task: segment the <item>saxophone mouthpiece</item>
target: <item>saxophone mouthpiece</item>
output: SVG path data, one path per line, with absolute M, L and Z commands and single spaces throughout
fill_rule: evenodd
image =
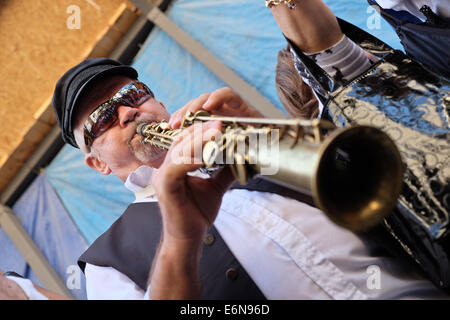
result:
M 148 124 L 146 123 L 142 123 L 138 125 L 136 129 L 136 133 L 141 134 L 139 135 L 145 136 L 144 131 L 145 133 L 145 129 Z

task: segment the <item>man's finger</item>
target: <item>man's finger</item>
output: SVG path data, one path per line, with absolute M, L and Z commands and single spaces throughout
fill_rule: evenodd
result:
M 174 129 L 178 128 L 181 122 L 182 117 L 183 118 L 190 106 L 194 101 L 195 100 L 190 100 L 190 101 L 173 113 L 170 118 L 168 123 L 170 128 Z
M 240 106 L 243 102 L 243 101 L 234 91 L 227 87 L 224 87 L 213 92 L 208 98 L 203 105 L 203 109 L 210 111 L 221 108 L 224 104 L 228 104 L 232 108 L 236 108 Z
M 177 136 L 168 153 L 164 165 L 176 176 L 180 176 L 184 175 L 188 172 L 193 171 L 199 168 L 203 165 L 202 156 L 203 147 L 206 142 L 210 141 L 213 137 L 217 138 L 221 133 L 221 122 L 217 121 L 209 121 L 196 124 L 186 129 L 178 136 Z
M 220 194 L 224 194 L 235 180 L 235 178 L 230 168 L 230 166 L 226 166 L 213 173 L 215 174 L 211 177 L 211 181 L 216 188 Z
M 201 95 L 196 99 L 194 101 L 189 107 L 188 111 L 194 113 L 199 110 L 201 110 L 204 104 L 208 99 L 210 95 L 209 93 L 206 93 Z
M 168 124 L 173 129 L 179 128 L 183 119 L 187 112 L 191 112 L 194 113 L 202 109 L 203 104 L 206 102 L 210 94 L 206 93 L 201 95 L 197 98 L 192 100 L 184 106 L 175 112 L 171 117 Z

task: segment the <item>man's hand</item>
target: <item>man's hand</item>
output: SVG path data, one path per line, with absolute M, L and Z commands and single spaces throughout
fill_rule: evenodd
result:
M 162 165 L 154 173 L 152 177 L 152 184 L 155 189 L 161 211 L 163 224 L 163 237 L 151 275 L 151 299 L 192 299 L 201 297 L 201 286 L 199 274 L 199 266 L 204 236 L 216 217 L 224 194 L 234 179 L 229 168 L 223 168 L 214 176 L 208 179 L 187 175 L 187 173 L 194 171 L 202 166 L 201 152 L 193 152 L 197 148 L 201 148 L 213 136 L 220 134 L 221 123 L 216 121 L 210 121 L 206 123 L 197 123 L 184 130 L 179 134 L 169 150 Z
M 220 170 L 214 178 L 204 179 L 187 175 L 188 172 L 194 171 L 202 166 L 202 146 L 213 137 L 217 138 L 221 133 L 221 124 L 216 121 L 210 121 L 191 126 L 178 135 L 167 154 L 164 162 L 154 175 L 153 183 L 157 193 L 161 209 L 167 212 L 167 221 L 176 222 L 166 224 L 165 235 L 187 240 L 202 241 L 203 234 L 212 224 L 218 211 L 222 196 L 233 180 L 230 169 Z M 179 128 L 182 120 L 187 112 L 195 113 L 199 110 L 205 110 L 217 115 L 247 117 L 263 117 L 260 113 L 248 104 L 235 92 L 229 88 L 225 87 L 208 94 L 204 94 L 189 102 L 170 117 L 169 125 L 173 128 Z M 171 215 L 175 211 L 181 211 L 185 214 Z M 172 229 L 172 225 L 181 227 L 175 231 Z
M 248 117 L 263 117 L 263 115 L 245 101 L 234 91 L 228 87 L 224 87 L 211 93 L 206 93 L 201 95 L 197 98 L 192 100 L 170 116 L 169 126 L 174 129 L 178 128 L 187 112 L 195 113 L 196 111 L 203 110 L 210 112 L 212 114 L 225 116 Z
M 150 276 L 151 284 L 151 291 L 150 295 L 152 299 L 192 299 L 201 297 L 201 287 L 199 271 L 199 267 L 204 237 L 216 218 L 224 194 L 235 179 L 228 166 L 218 170 L 214 176 L 206 179 L 187 174 L 202 167 L 202 146 L 213 137 L 217 138 L 221 133 L 222 123 L 217 121 L 208 121 L 194 124 L 177 135 L 162 164 L 153 174 L 152 183 L 155 189 L 161 211 L 163 224 L 163 238 Z M 202 109 L 218 115 L 248 117 L 263 117 L 260 113 L 250 106 L 236 93 L 228 88 L 222 88 L 210 94 L 205 94 L 191 101 L 171 116 L 169 124 L 172 128 L 178 128 L 187 111 L 194 112 Z
M 222 169 L 213 177 L 205 179 L 187 174 L 202 167 L 202 148 L 205 143 L 220 135 L 221 123 L 217 121 L 210 121 L 197 123 L 181 132 L 176 138 L 168 152 L 163 163 L 154 173 L 152 177 L 152 184 L 155 189 L 163 217 L 164 241 L 175 240 L 198 244 L 202 242 L 204 234 L 212 224 L 217 214 L 223 196 L 227 189 L 234 179 L 230 171 Z

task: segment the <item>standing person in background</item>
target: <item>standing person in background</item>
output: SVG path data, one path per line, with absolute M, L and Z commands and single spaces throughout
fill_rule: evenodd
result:
M 397 141 L 403 149 L 408 171 L 405 177 L 405 186 L 420 178 L 420 187 L 412 191 L 406 186 L 404 192 L 409 193 L 400 205 L 409 206 L 419 221 L 423 212 L 413 199 L 420 197 L 440 209 L 429 209 L 429 215 L 439 218 L 441 214 L 446 215 L 448 184 L 445 173 L 448 167 L 445 151 L 440 152 L 440 161 L 434 165 L 419 164 L 420 170 L 413 172 L 409 168 L 417 168 L 413 159 L 422 159 L 424 153 L 430 152 L 429 146 L 445 145 L 448 141 L 448 108 L 445 108 L 448 95 L 448 85 L 444 78 L 450 72 L 449 27 L 449 1 L 379 1 L 386 9 L 380 10 L 384 18 L 389 13 L 397 19 L 396 29 L 401 38 L 406 51 L 414 59 L 409 59 L 403 52 L 393 50 L 377 39 L 343 21 L 338 21 L 331 11 L 321 0 L 285 1 L 269 1 L 265 3 L 271 9 L 275 19 L 290 44 L 294 65 L 304 82 L 311 86 L 319 103 L 320 117 L 325 103 L 329 106 L 323 116 L 338 125 L 365 124 L 376 117 L 387 121 L 384 130 L 389 130 L 391 125 L 410 132 L 418 132 L 414 139 L 419 143 L 427 139 L 433 142 L 418 144 L 414 155 L 407 154 L 408 142 Z M 389 229 L 409 253 L 421 266 L 438 287 L 448 287 L 448 247 L 428 229 L 420 230 L 420 222 L 401 220 L 403 216 L 399 213 L 390 217 L 396 230 Z M 372 68 L 373 62 L 378 61 L 342 34 L 340 27 L 366 49 L 383 58 Z M 440 124 L 424 134 L 419 125 L 434 120 Z M 415 91 L 413 85 L 417 82 L 436 90 Z M 394 120 L 386 108 L 392 108 L 398 116 Z M 436 97 L 425 104 L 419 102 L 426 97 Z M 361 110 L 366 115 L 358 120 L 355 115 Z M 415 17 L 414 22 L 400 19 L 400 14 L 411 19 Z M 417 110 L 423 110 L 433 116 L 427 118 Z M 428 187 L 433 181 L 440 187 L 432 189 Z M 317 65 L 329 75 L 328 79 Z M 289 93 L 294 97 L 292 90 L 282 90 Z M 348 113 L 340 120 L 341 112 Z M 416 191 L 427 189 L 427 194 Z M 433 176 L 426 175 L 433 170 Z M 409 123 L 400 121 L 407 118 Z M 445 227 L 439 232 L 446 233 Z M 390 87 L 389 82 L 396 83 Z M 287 111 L 293 107 L 286 106 Z M 444 220 L 442 226 L 448 225 Z M 440 149 L 448 150 L 447 146 Z M 389 69 L 393 72 L 383 72 Z
M 291 4 L 291 8 L 285 5 L 274 5 L 280 1 L 272 1 L 266 0 L 266 4 L 272 11 L 274 17 L 285 37 L 294 44 L 305 54 L 311 58 L 335 80 L 344 83 L 355 77 L 370 67 L 372 63 L 376 58 L 369 54 L 342 33 L 337 20 L 330 8 L 321 0 L 287 1 Z M 323 108 L 322 102 L 318 98 L 318 111 L 317 116 L 321 115 Z M 307 85 L 312 86 L 307 77 L 301 74 L 303 80 Z M 296 53 L 291 49 L 291 52 L 295 58 Z M 313 90 L 313 91 L 317 99 L 317 93 Z
M 355 44 L 342 33 L 335 16 L 322 0 L 305 0 L 300 2 L 296 1 L 289 1 L 293 10 L 284 5 L 275 5 L 279 1 L 266 1 L 266 5 L 270 7 L 275 19 L 286 38 L 293 42 L 305 54 L 310 57 L 332 77 L 339 81 L 351 79 L 367 68 L 377 59 Z M 446 77 L 450 77 L 450 0 L 368 0 L 370 4 L 376 6 L 382 15 L 395 29 L 398 34 L 407 54 L 433 71 Z M 285 50 L 279 51 L 276 80 L 278 95 L 289 114 L 308 118 L 321 113 L 323 107 L 319 101 L 319 113 L 314 113 L 315 107 L 307 101 L 315 102 L 310 97 L 310 92 L 305 86 L 308 82 L 307 78 L 303 79 L 290 72 L 295 64 L 286 58 L 295 53 L 291 49 L 291 55 Z
M 369 3 L 379 9 L 381 15 L 387 22 L 391 24 L 396 31 L 407 54 L 433 71 L 450 79 L 450 1 L 446 0 L 368 0 Z

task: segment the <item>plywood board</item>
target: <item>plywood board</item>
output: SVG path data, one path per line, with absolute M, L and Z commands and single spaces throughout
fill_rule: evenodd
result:
M 49 106 L 55 83 L 64 72 L 87 57 L 108 55 L 137 17 L 130 4 L 124 0 L 42 0 L 38 1 L 28 0 L 2 0 L 0 4 L 0 42 L 2 46 L 0 53 L 0 118 L 1 125 L 0 136 L 0 191 L 4 188 L 16 171 L 32 152 L 56 121 L 53 111 Z

